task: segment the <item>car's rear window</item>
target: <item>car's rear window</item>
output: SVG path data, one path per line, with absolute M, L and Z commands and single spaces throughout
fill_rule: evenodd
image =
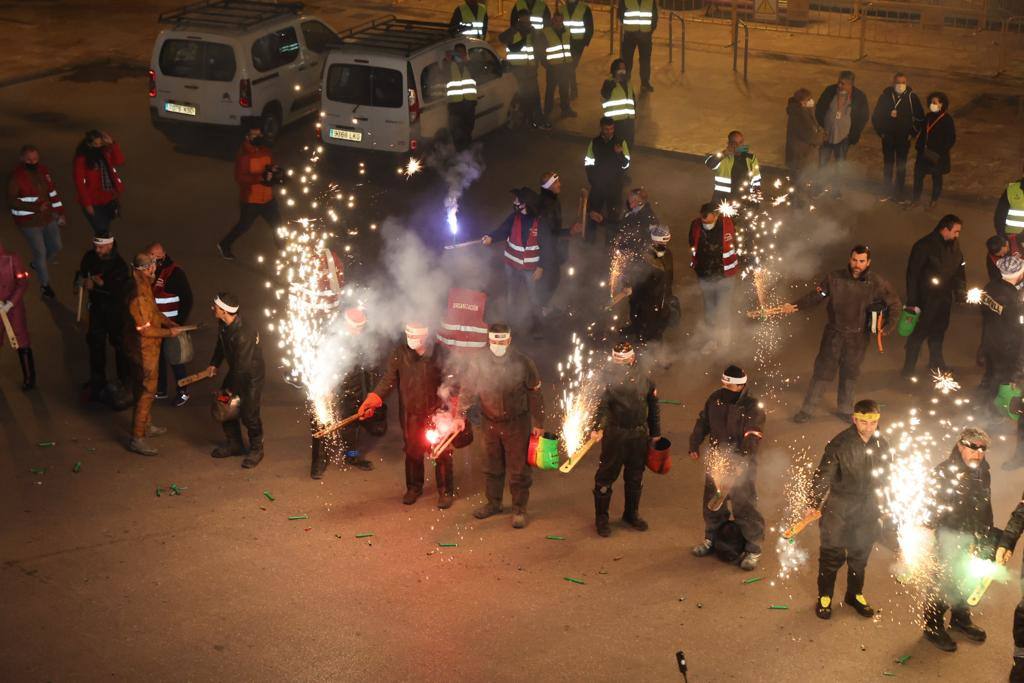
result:
M 230 45 L 191 39 L 168 39 L 163 45 L 160 52 L 159 63 L 161 73 L 167 76 L 212 81 L 232 81 L 235 75 L 236 65 L 234 51 Z
M 358 64 L 334 64 L 328 69 L 326 93 L 328 100 L 347 104 L 378 107 L 401 108 L 406 102 L 402 73 L 397 70 Z

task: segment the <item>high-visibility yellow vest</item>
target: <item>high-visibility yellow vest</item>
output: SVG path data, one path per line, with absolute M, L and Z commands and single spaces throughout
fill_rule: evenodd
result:
M 465 3 L 459 6 L 460 16 L 460 23 L 459 28 L 461 35 L 484 39 L 484 24 L 487 14 L 487 10 L 486 5 L 482 3 L 478 4 L 475 16 L 473 10 Z
M 559 9 L 559 13 L 563 16 L 563 24 L 568 29 L 574 40 L 583 40 L 586 31 L 584 19 L 587 8 L 587 3 L 581 0 L 576 6 L 574 10 L 570 13 L 567 4 L 562 4 Z
M 511 66 L 534 66 L 536 61 L 535 56 L 533 38 L 533 33 L 526 36 L 524 41 L 522 34 L 516 32 L 512 38 L 512 44 L 519 44 L 518 50 L 511 47 L 506 47 L 506 58 Z
M 717 166 L 713 168 L 715 175 L 714 188 L 716 192 L 722 192 L 730 194 L 733 192 L 732 181 L 732 172 L 736 158 L 732 156 L 723 156 Z M 746 158 L 747 164 L 749 183 L 752 189 L 756 189 L 760 187 L 761 181 L 761 177 L 759 169 L 759 164 L 755 156 L 751 155 Z
M 1004 225 L 1006 234 L 1014 235 L 1024 232 L 1024 188 L 1022 188 L 1022 183 L 1020 181 L 1008 184 L 1006 194 L 1009 204 L 1009 210 Z
M 446 95 L 448 103 L 455 103 L 463 101 L 475 101 L 477 98 L 477 85 L 475 80 L 470 74 L 466 67 L 452 61 L 450 64 L 450 78 L 446 85 Z
M 572 60 L 571 47 L 571 40 L 569 31 L 564 28 L 561 36 L 551 27 L 544 28 L 544 34 L 546 39 L 545 56 L 548 63 L 557 64 Z
M 516 11 L 526 11 L 530 13 L 530 19 L 532 27 L 536 30 L 542 30 L 544 27 L 544 11 L 546 8 L 546 4 L 544 0 L 534 0 L 531 7 L 525 0 L 517 0 L 515 7 Z
M 624 11 L 622 21 L 622 30 L 625 32 L 645 32 L 649 33 L 653 30 L 654 8 L 654 0 L 623 0 Z
M 611 118 L 616 121 L 623 120 L 630 120 L 636 118 L 635 100 L 634 91 L 628 82 L 624 88 L 620 83 L 616 82 L 608 98 L 602 102 L 603 115 Z
M 596 158 L 594 157 L 593 146 L 593 140 L 591 140 L 588 146 L 584 161 L 584 167 L 591 167 L 596 165 Z M 624 157 L 624 164 L 621 169 L 625 170 L 629 168 L 631 161 L 631 157 L 628 143 L 624 140 L 621 140 L 621 145 Z

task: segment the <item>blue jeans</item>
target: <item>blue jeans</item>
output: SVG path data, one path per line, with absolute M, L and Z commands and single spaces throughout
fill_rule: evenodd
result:
M 44 227 L 24 227 L 20 229 L 30 247 L 32 254 L 32 266 L 38 274 L 41 286 L 49 286 L 48 262 L 53 260 L 62 247 L 60 228 L 55 218 Z

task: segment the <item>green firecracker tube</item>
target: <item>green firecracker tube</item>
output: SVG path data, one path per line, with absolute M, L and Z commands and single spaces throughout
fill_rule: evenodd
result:
M 566 540 L 565 537 L 556 535 L 547 535 L 545 538 L 548 540 L 557 540 L 559 541 Z
M 444 548 L 453 548 L 458 546 L 458 544 L 454 543 L 438 543 L 438 546 Z
M 44 468 L 30 468 L 30 472 L 34 474 L 40 475 L 45 474 L 46 470 L 45 466 Z
M 357 533 L 355 536 L 356 539 L 361 539 L 370 537 L 374 536 L 374 532 L 365 532 L 361 533 Z
M 566 581 L 581 585 L 585 585 L 584 581 L 580 579 L 572 577 L 563 577 L 565 581 Z
M 74 464 L 72 472 L 76 473 L 80 472 L 82 465 L 82 461 L 78 461 Z
M 676 405 L 681 405 L 681 401 L 676 400 L 664 399 L 659 399 L 659 404 Z
M 57 443 L 53 441 L 43 441 L 36 444 L 40 447 L 46 448 L 49 447 L 54 447 Z
M 788 610 L 788 606 L 784 605 L 770 605 L 769 608 L 771 610 Z
M 263 493 L 263 494 L 269 501 L 273 501 L 275 500 L 274 496 L 268 491 L 266 489 Z
M 299 515 L 289 516 L 288 519 L 290 521 L 304 520 L 308 520 L 310 515 L 306 514 L 302 514 L 304 515 Z
M 743 584 L 747 585 L 755 583 L 764 579 L 764 577 L 752 577 L 754 578 L 750 578 L 743 580 Z

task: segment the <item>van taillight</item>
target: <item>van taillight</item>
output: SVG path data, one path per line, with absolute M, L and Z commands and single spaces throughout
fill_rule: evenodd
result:
M 409 146 L 411 152 L 415 152 L 418 148 L 418 140 L 414 139 L 410 139 Z
M 148 69 L 148 93 L 149 97 L 155 97 L 157 93 L 156 80 L 156 72 L 152 69 Z
M 239 105 L 242 107 L 248 108 L 252 107 L 252 97 L 251 84 L 249 79 L 241 79 L 239 83 Z
M 408 91 L 409 115 L 409 121 L 411 125 L 417 122 L 420 116 L 420 107 L 417 94 L 415 88 L 410 88 Z

